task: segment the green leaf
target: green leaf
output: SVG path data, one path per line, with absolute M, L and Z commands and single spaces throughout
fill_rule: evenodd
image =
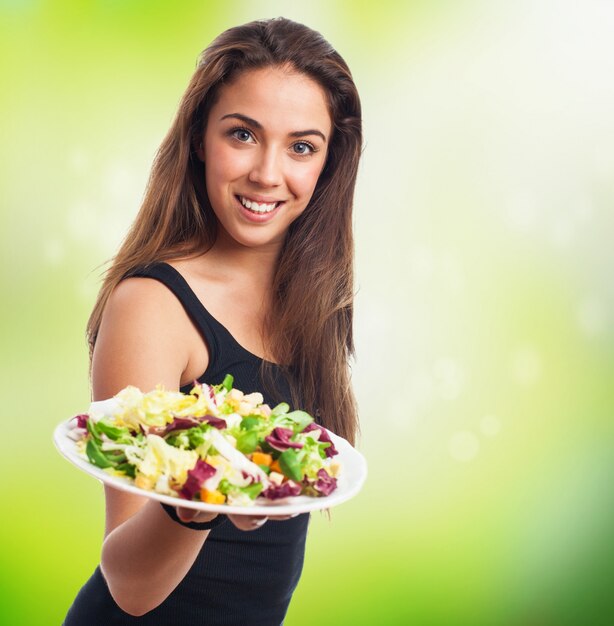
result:
M 92 419 L 88 419 L 86 422 L 86 426 L 88 431 L 93 439 L 95 439 L 99 444 L 101 441 L 101 435 L 96 425 Z
M 136 475 L 136 467 L 132 464 L 127 462 L 117 465 L 116 470 L 117 470 L 134 479 Z
M 109 438 L 115 441 L 126 437 L 130 437 L 130 431 L 126 428 L 122 428 L 113 426 L 104 420 L 102 419 L 97 422 L 95 426 L 100 433 L 104 433 Z
M 271 413 L 271 417 L 275 417 L 288 413 L 288 412 L 290 408 L 288 404 L 284 402 L 277 404 L 272 410 Z
M 90 462 L 98 467 L 103 468 L 113 467 L 115 464 L 108 460 L 107 458 L 98 446 L 95 439 L 89 439 L 86 445 L 86 453 Z
M 222 479 L 218 485 L 218 489 L 222 494 L 227 495 L 231 489 L 232 487 L 231 483 L 226 479 Z
M 248 416 L 243 418 L 240 425 L 241 429 L 246 430 L 251 430 L 255 428 L 259 425 L 261 421 L 259 417 L 253 416 Z
M 310 415 L 304 411 L 298 410 L 287 413 L 283 413 L 273 416 L 272 419 L 274 427 L 279 427 L 279 426 L 292 429 L 296 433 L 302 432 L 308 424 L 314 421 Z
M 314 421 L 312 417 L 306 411 L 297 410 L 287 414 L 287 418 L 291 418 L 295 425 L 295 432 L 302 432 L 310 423 Z
M 239 489 L 241 492 L 247 494 L 251 499 L 255 499 L 259 495 L 263 488 L 263 484 L 258 482 Z
M 270 474 L 271 470 L 270 466 L 262 464 L 258 464 L 258 466 L 261 469 L 268 475 Z
M 318 445 L 318 450 L 320 455 L 322 459 L 326 459 L 327 457 L 325 450 L 332 445 L 330 442 L 319 442 Z
M 180 430 L 169 433 L 165 439 L 166 443 L 174 447 L 185 449 L 190 447 L 190 439 L 187 430 Z
M 257 432 L 252 430 L 248 430 L 241 434 L 237 439 L 237 449 L 244 454 L 249 454 L 255 451 L 258 445 L 258 436 Z
M 222 388 L 226 389 L 228 392 L 233 388 L 234 378 L 231 374 L 226 374 L 225 378 L 221 384 Z
M 297 453 L 294 449 L 290 448 L 290 449 L 283 451 L 278 460 L 284 475 L 293 480 L 298 482 L 302 481 L 303 475 L 301 465 L 299 461 Z
M 274 459 L 276 459 L 278 454 L 278 451 L 269 444 L 266 440 L 262 440 L 260 443 L 261 448 L 263 452 L 267 453 L 272 454 Z
M 204 430 L 200 427 L 195 427 L 188 430 L 187 434 L 191 448 L 194 449 L 203 444 L 205 440 Z
M 127 458 L 125 454 L 120 450 L 112 450 L 114 451 L 104 452 L 103 453 L 109 461 L 115 465 L 122 464 L 126 462 Z

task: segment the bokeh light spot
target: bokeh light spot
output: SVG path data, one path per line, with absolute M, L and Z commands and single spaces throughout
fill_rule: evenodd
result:
M 510 198 L 507 205 L 507 223 L 515 230 L 526 232 L 532 230 L 537 221 L 539 209 L 539 205 L 536 196 L 529 192 L 524 191 L 518 193 Z
M 54 239 L 48 239 L 43 244 L 42 248 L 43 258 L 46 263 L 51 266 L 59 266 L 65 257 L 65 248 L 61 241 Z
M 469 431 L 459 431 L 452 435 L 449 441 L 449 453 L 454 460 L 461 462 L 468 462 L 474 459 L 478 455 L 480 444 L 478 438 L 475 434 Z
M 464 387 L 464 382 L 465 376 L 460 366 L 457 361 L 449 357 L 445 357 L 437 360 L 433 368 L 436 387 L 441 397 L 448 400 L 454 400 L 460 396 Z
M 480 422 L 480 429 L 482 433 L 486 436 L 490 437 L 494 437 L 498 435 L 501 430 L 501 422 L 499 418 L 493 415 L 487 415 L 482 418 Z
M 580 302 L 577 309 L 577 319 L 581 332 L 590 337 L 596 336 L 601 334 L 606 330 L 607 322 L 607 315 L 606 308 L 602 301 L 595 297 L 589 297 Z
M 514 380 L 519 384 L 523 386 L 534 386 L 541 378 L 543 369 L 541 356 L 535 348 L 528 346 L 519 348 L 515 351 L 512 357 L 512 375 Z
M 74 172 L 81 173 L 86 171 L 89 165 L 89 158 L 87 154 L 83 149 L 79 147 L 75 147 L 70 153 L 68 158 L 68 162 L 69 166 Z
M 76 241 L 82 243 L 89 240 L 97 234 L 99 225 L 94 207 L 86 202 L 78 202 L 69 209 L 67 217 L 67 227 L 70 234 Z
M 105 189 L 114 200 L 125 201 L 127 197 L 138 196 L 141 191 L 136 184 L 141 182 L 132 174 L 129 167 L 124 163 L 119 161 L 110 164 L 105 173 L 104 178 Z

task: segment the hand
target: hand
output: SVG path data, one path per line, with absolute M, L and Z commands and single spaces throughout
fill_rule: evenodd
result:
M 257 516 L 235 515 L 228 515 L 229 520 L 239 529 L 245 531 L 250 531 L 255 530 L 263 526 L 269 519 L 272 521 L 283 521 L 294 517 L 298 514 L 293 515 L 277 516 Z M 212 513 L 200 512 L 194 509 L 181 507 L 176 507 L 177 514 L 180 520 L 184 522 L 207 522 L 217 517 L 217 513 Z
M 214 519 L 219 514 L 215 513 L 200 512 L 194 509 L 182 507 L 176 507 L 177 515 L 182 522 L 192 522 L 201 523 L 208 522 Z
M 269 519 L 272 521 L 283 521 L 294 517 L 297 515 L 273 516 L 257 516 L 235 515 L 230 515 L 229 513 L 228 517 L 233 524 L 240 530 L 247 531 L 255 530 L 263 526 Z

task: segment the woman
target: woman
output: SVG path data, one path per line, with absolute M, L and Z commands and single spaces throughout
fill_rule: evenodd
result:
M 110 267 L 88 325 L 94 400 L 110 397 L 129 384 L 150 390 L 158 384 L 187 391 L 195 379 L 215 384 L 228 372 L 234 375 L 236 387 L 247 392 L 261 390 L 269 404 L 284 398 L 313 413 L 321 424 L 353 442 L 357 424 L 355 404 L 349 382 L 348 359 L 352 352 L 352 200 L 362 140 L 360 101 L 346 63 L 319 34 L 302 25 L 281 18 L 251 23 L 225 31 L 203 52 L 173 125 L 157 155 L 141 210 L 126 239 Z M 106 529 L 100 566 L 81 590 L 64 624 L 207 624 L 281 624 L 302 569 L 308 515 L 268 519 L 246 516 L 215 516 L 172 507 L 106 487 Z

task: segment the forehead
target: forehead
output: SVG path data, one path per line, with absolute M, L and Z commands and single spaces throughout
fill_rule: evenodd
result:
M 225 115 L 239 113 L 255 119 L 267 130 L 277 129 L 289 132 L 306 129 L 317 128 L 329 138 L 332 125 L 326 92 L 317 82 L 304 74 L 285 68 L 266 68 L 254 70 L 249 70 L 242 73 L 232 82 L 220 88 L 217 100 L 209 113 L 209 122 L 215 122 Z

